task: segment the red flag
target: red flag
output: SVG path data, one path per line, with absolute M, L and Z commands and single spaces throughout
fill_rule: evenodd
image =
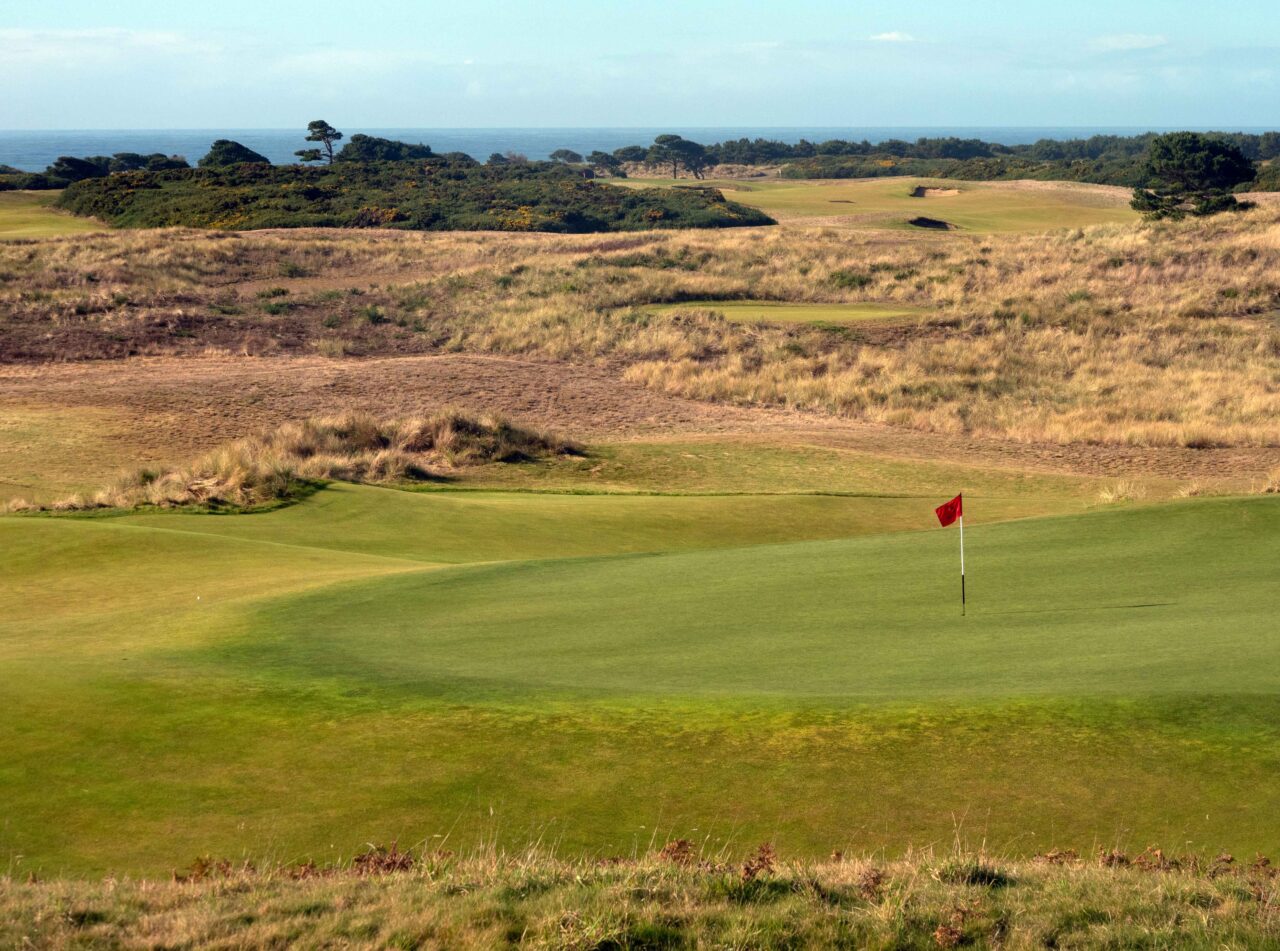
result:
M 957 495 L 956 497 L 940 506 L 934 510 L 942 527 L 946 527 L 952 524 L 963 515 L 962 506 L 962 495 Z

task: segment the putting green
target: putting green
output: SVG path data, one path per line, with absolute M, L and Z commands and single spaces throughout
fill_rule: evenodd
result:
M 105 226 L 95 220 L 78 217 L 52 207 L 61 192 L 54 191 L 9 191 L 0 193 L 0 240 L 8 238 L 35 238 L 106 230 Z
M 891 320 L 918 316 L 926 312 L 921 308 L 890 303 L 854 303 L 850 304 L 796 303 L 765 301 L 692 301 L 655 307 L 655 311 L 665 313 L 688 311 L 692 309 L 714 311 L 729 321 L 739 323 L 842 325 L 871 321 Z
M 999 851 L 1112 844 L 1275 851 L 1280 751 L 1276 616 L 1280 595 L 1269 576 L 1280 550 L 1280 499 L 1215 499 L 985 524 L 984 518 L 1072 504 L 1065 495 L 968 496 L 971 612 L 958 617 L 955 532 L 927 527 L 934 498 L 818 496 L 616 496 L 481 492 L 409 492 L 338 485 L 294 507 L 256 515 L 0 519 L 0 750 L 0 797 L 6 804 L 0 851 L 17 872 L 163 871 L 205 853 L 260 859 L 346 856 L 373 839 L 519 846 L 538 836 L 575 851 L 620 853 L 672 834 L 734 844 L 769 839 L 794 852 L 949 843 L 957 829 Z
M 1139 215 L 1128 207 L 1128 195 L 1117 189 L 1052 182 L 1016 182 L 1004 183 L 964 182 L 907 177 L 846 180 L 710 180 L 698 183 L 720 188 L 729 199 L 758 208 L 781 221 L 791 219 L 802 224 L 813 218 L 839 218 L 841 223 L 862 228 L 908 230 L 924 234 L 947 233 L 909 226 L 908 220 L 920 216 L 944 221 L 967 233 L 1037 231 L 1136 221 Z M 690 180 L 636 179 L 618 183 L 634 187 L 660 185 L 690 186 Z M 916 189 L 938 189 L 957 193 L 915 198 Z

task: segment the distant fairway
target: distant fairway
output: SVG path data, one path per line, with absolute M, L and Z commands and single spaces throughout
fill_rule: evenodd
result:
M 860 322 L 890 320 L 918 316 L 925 313 L 921 308 L 887 303 L 821 304 L 764 301 L 710 301 L 689 301 L 676 304 L 663 305 L 653 308 L 657 312 L 673 312 L 703 309 L 719 313 L 727 320 L 737 323 L 759 323 L 837 325 L 855 324 Z
M 962 231 L 981 233 L 1031 231 L 1137 221 L 1137 213 L 1128 208 L 1128 195 L 1119 189 L 1055 182 L 963 182 L 906 177 L 855 180 L 710 180 L 706 181 L 638 179 L 618 183 L 625 185 L 708 185 L 720 188 L 729 199 L 755 207 L 780 220 L 795 219 L 799 224 L 814 218 L 840 218 L 842 224 L 875 229 L 885 228 L 930 233 L 931 229 L 915 228 L 907 223 L 911 218 L 926 217 L 947 222 Z M 958 193 L 914 198 L 916 190 L 954 190 Z
M 0 191 L 0 240 L 8 238 L 34 238 L 105 230 L 105 226 L 91 219 L 81 218 L 50 207 L 60 193 L 55 191 Z
M 347 855 L 370 840 L 524 843 L 537 836 L 572 851 L 616 854 L 671 834 L 741 844 L 767 838 L 804 853 L 950 842 L 956 828 L 1001 850 L 1161 842 L 1200 849 L 1275 850 L 1279 762 L 1274 565 L 1280 553 L 1280 499 L 1202 500 L 983 525 L 989 518 L 1081 510 L 1071 486 L 1050 480 L 1002 490 L 995 475 L 970 501 L 971 616 L 958 617 L 955 533 L 930 527 L 932 496 L 591 495 L 397 490 L 337 486 L 293 507 L 262 515 L 0 519 L 5 586 L 1 594 L 0 797 L 8 805 L 0 849 L 24 871 L 163 871 L 203 853 L 289 858 Z

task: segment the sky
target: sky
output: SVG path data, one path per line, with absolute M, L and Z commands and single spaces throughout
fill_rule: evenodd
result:
M 1022 0 L 1018 2 L 866 2 L 826 0 L 648 2 L 644 0 L 203 0 L 2 0 L 0 18 L 0 129 L 288 128 L 321 116 L 338 126 L 363 125 L 369 128 L 715 126 L 1007 126 L 1280 127 L 1280 15 L 1273 0 L 1238 0 L 1230 6 L 1180 0 Z

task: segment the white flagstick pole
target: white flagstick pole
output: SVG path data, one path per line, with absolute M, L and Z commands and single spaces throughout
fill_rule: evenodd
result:
M 961 581 L 962 595 L 962 617 L 966 612 L 965 583 L 964 548 L 963 515 L 961 514 L 959 518 L 960 552 Z

